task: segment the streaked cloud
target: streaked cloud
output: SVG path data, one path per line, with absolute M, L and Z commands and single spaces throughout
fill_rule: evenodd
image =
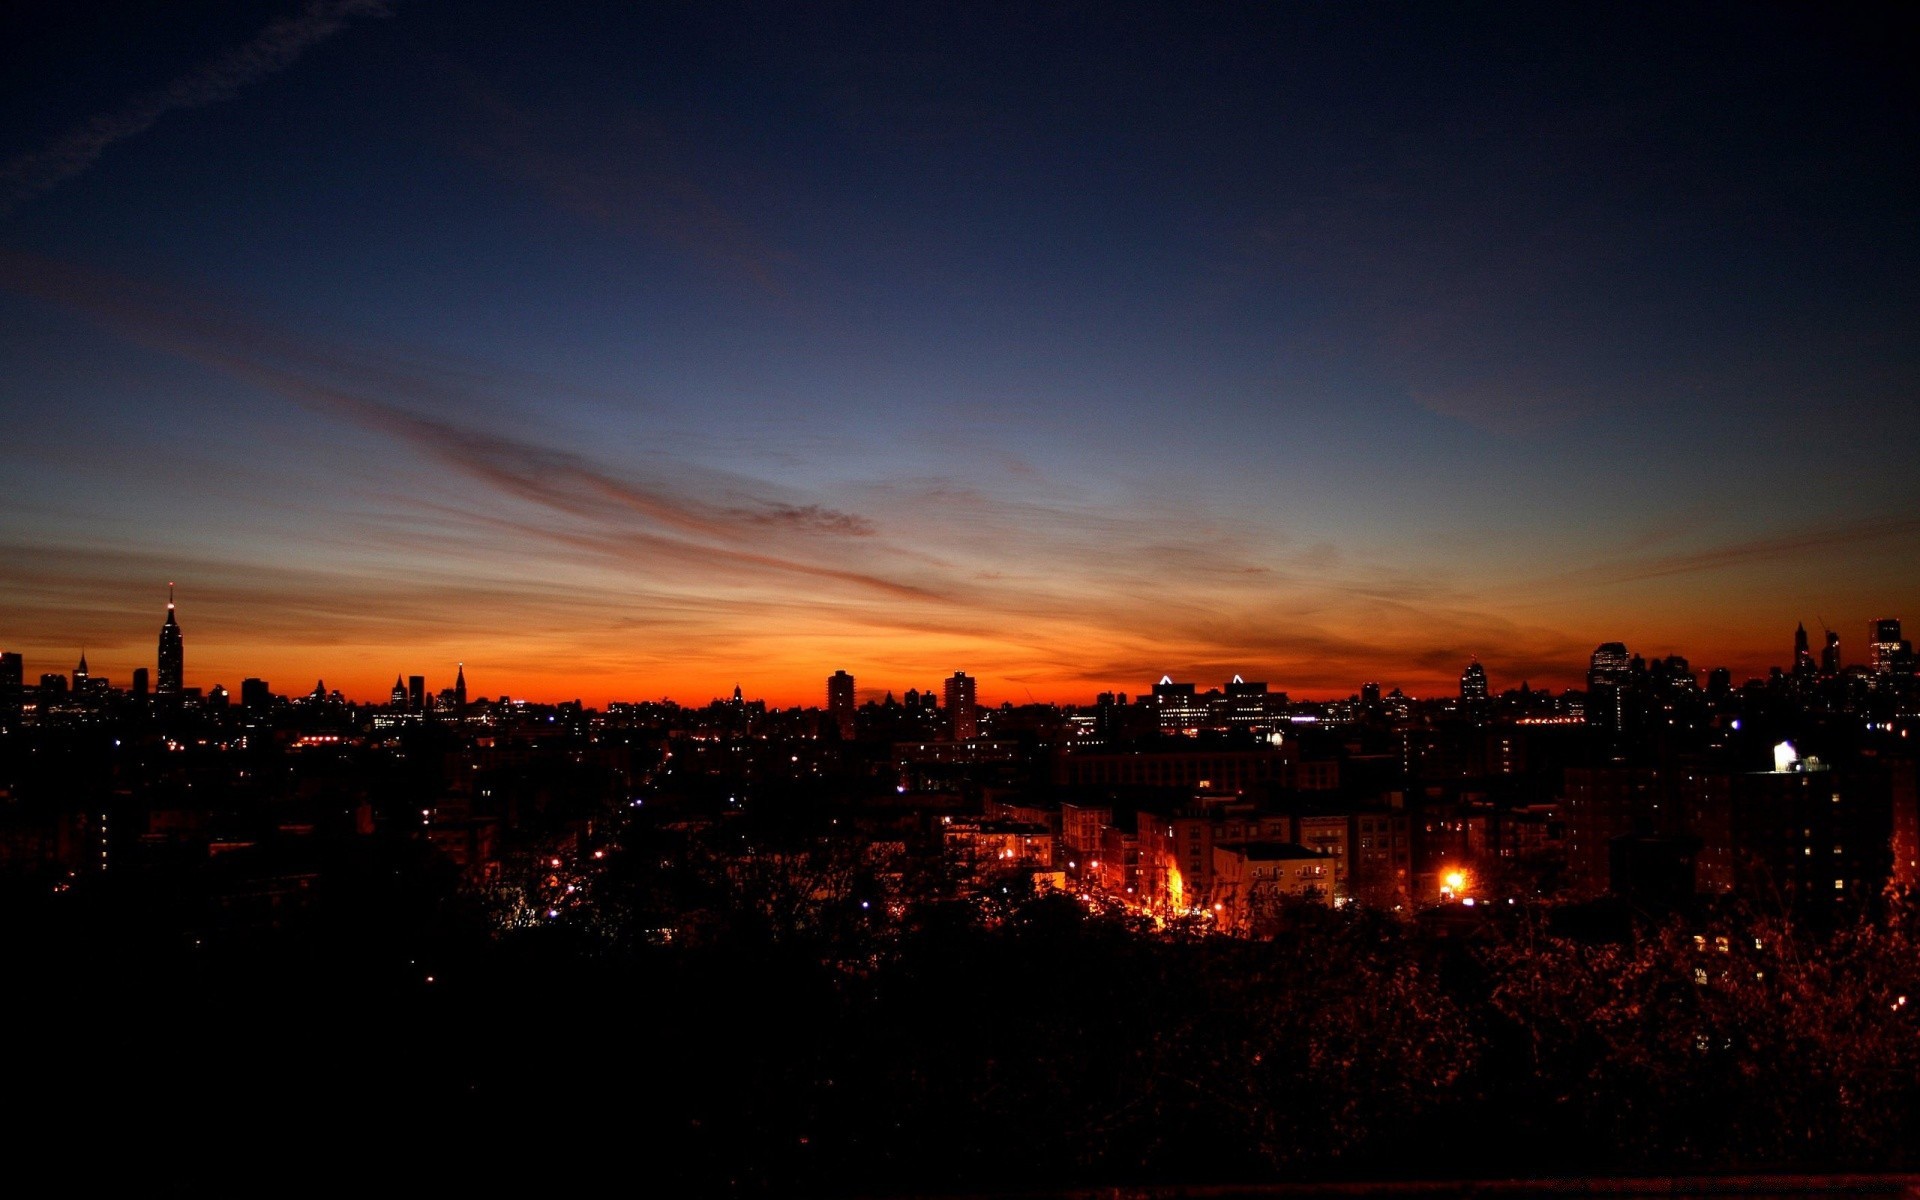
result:
M 154 92 L 138 98 L 116 110 L 100 113 L 71 129 L 44 148 L 15 157 L 0 168 L 0 215 L 84 172 L 112 145 L 145 132 L 169 113 L 204 107 L 228 100 L 244 88 L 290 67 L 308 50 L 338 33 L 354 18 L 386 14 L 385 0 L 310 0 L 300 13 L 272 21 L 251 41 L 230 50 Z

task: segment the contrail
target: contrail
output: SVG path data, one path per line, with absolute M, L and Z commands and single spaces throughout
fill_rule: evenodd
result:
M 230 98 L 236 91 L 290 66 L 310 47 L 330 37 L 353 17 L 387 13 L 385 0 L 311 0 L 303 12 L 271 22 L 255 39 L 222 55 L 155 92 L 139 98 L 119 110 L 98 114 L 72 129 L 44 149 L 18 156 L 0 168 L 0 216 L 6 215 L 23 202 L 83 172 L 112 144 L 146 131 L 168 112 L 205 106 Z

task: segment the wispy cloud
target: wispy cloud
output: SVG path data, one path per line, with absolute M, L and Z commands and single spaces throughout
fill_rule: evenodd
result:
M 1499 672 L 1503 655 L 1520 670 L 1582 651 L 1552 630 L 1501 619 L 1480 594 L 1446 575 L 1289 532 L 1284 521 L 1250 522 L 1212 512 L 1202 496 L 1145 498 L 1083 493 L 1034 471 L 979 487 L 976 473 L 847 481 L 828 495 L 683 460 L 669 443 L 623 457 L 544 441 L 532 412 L 542 392 L 518 377 L 506 385 L 528 394 L 502 397 L 499 374 L 376 345 L 307 336 L 239 306 L 0 249 L 0 286 L 85 314 L 133 341 L 227 374 L 298 407 L 371 431 L 442 469 L 435 484 L 377 497 L 379 511 L 330 524 L 324 557 L 362 598 L 363 621 L 318 620 L 288 643 L 352 640 L 354 627 L 386 645 L 444 641 L 510 609 L 553 660 L 591 662 L 611 680 L 674 669 L 682 679 L 745 669 L 809 679 L 824 661 L 891 673 L 956 668 L 1062 695 L 1153 678 L 1165 670 L 1210 682 L 1239 670 L 1297 690 L 1351 689 L 1365 676 L 1400 683 L 1447 678 L 1474 652 Z M 413 571 L 434 603 L 392 599 Z M 529 635 L 493 651 L 536 662 Z M 263 607 L 299 590 L 293 582 L 259 598 Z M 19 581 L 42 569 L 21 549 Z M 311 540 L 289 551 L 313 562 Z M 638 648 L 611 651 L 641 630 Z
M 118 109 L 98 114 L 72 129 L 41 150 L 20 155 L 0 167 L 0 215 L 84 172 L 113 144 L 145 132 L 170 112 L 204 107 L 227 100 L 243 88 L 288 68 L 310 48 L 332 37 L 353 18 L 387 13 L 385 0 L 311 0 L 299 14 L 272 21 L 254 40 L 224 53 L 159 90 L 140 97 Z
M 1870 543 L 1920 538 L 1920 516 L 1884 515 L 1861 519 L 1831 523 L 1763 537 L 1748 538 L 1716 545 L 1658 555 L 1625 557 L 1603 562 L 1555 577 L 1545 582 L 1562 585 L 1575 584 L 1585 587 L 1642 582 L 1666 577 L 1725 570 L 1752 564 L 1835 552 Z
M 475 115 L 461 127 L 460 144 L 466 154 L 510 181 L 533 190 L 557 208 L 617 232 L 642 233 L 722 275 L 744 280 L 769 297 L 785 297 L 782 269 L 792 265 L 792 257 L 775 247 L 700 178 L 663 124 L 644 112 L 568 111 L 560 107 L 532 107 L 514 102 L 488 83 L 464 72 L 458 79 Z

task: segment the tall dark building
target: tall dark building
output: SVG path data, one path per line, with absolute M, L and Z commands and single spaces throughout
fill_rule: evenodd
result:
M 1596 725 L 1621 733 L 1627 727 L 1632 675 L 1632 658 L 1623 643 L 1610 642 L 1599 645 L 1591 656 L 1588 680 L 1587 719 L 1589 724 Z
M 138 667 L 132 672 L 131 693 L 137 699 L 146 699 L 150 692 L 150 675 L 147 667 Z
M 158 646 L 157 694 L 163 696 L 177 696 L 182 692 L 184 684 L 184 655 L 182 634 L 176 619 L 174 595 L 174 584 L 170 582 L 166 618 L 159 635 Z
M 1825 642 L 1821 656 L 1821 673 L 1828 676 L 1838 675 L 1842 668 L 1840 638 L 1836 632 L 1829 630 L 1825 634 Z
M 251 677 L 243 679 L 241 687 L 241 704 L 247 709 L 257 713 L 265 710 L 271 706 L 271 693 L 267 681 L 258 678 Z
M 9 707 L 16 707 L 21 703 L 24 687 L 24 666 L 22 654 L 14 652 L 0 653 L 0 704 Z
M 403 709 L 407 706 L 408 698 L 408 690 L 405 683 L 400 675 L 396 675 L 396 679 L 390 695 L 390 706 L 397 710 Z
M 1461 699 L 1468 704 L 1478 706 L 1483 705 L 1489 700 L 1489 689 L 1488 680 L 1483 668 L 1475 659 L 1463 670 L 1460 680 L 1460 691 Z
M 90 673 L 84 650 L 83 648 L 73 675 L 73 690 L 77 693 L 87 692 L 90 678 Z
M 1893 673 L 1910 664 L 1911 656 L 1911 647 L 1902 637 L 1901 621 L 1896 618 L 1876 620 L 1873 624 L 1870 647 L 1872 668 L 1876 673 L 1885 674 Z
M 838 728 L 841 740 L 852 740 L 855 732 L 855 677 L 844 670 L 839 670 L 827 680 L 827 711 Z
M 464 676 L 464 662 L 457 664 L 456 680 L 453 687 L 454 712 L 458 715 L 464 715 L 467 704 L 467 686 Z
M 944 699 L 954 741 L 965 741 L 974 739 L 978 734 L 978 719 L 976 703 L 976 681 L 962 672 L 957 672 L 944 683 Z
M 424 676 L 418 675 L 408 676 L 407 695 L 408 707 L 414 711 L 424 711 L 426 707 L 426 693 Z
M 1817 673 L 1816 663 L 1809 646 L 1809 638 L 1803 623 L 1797 625 L 1794 641 L 1793 673 L 1798 677 L 1804 678 L 1812 676 Z

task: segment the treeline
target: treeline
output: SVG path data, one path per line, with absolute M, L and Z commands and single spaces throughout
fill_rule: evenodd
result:
M 1060 896 L 924 904 L 900 921 L 767 922 L 744 876 L 738 914 L 717 913 L 696 942 L 635 935 L 651 907 L 606 896 L 602 917 L 501 934 L 429 895 L 356 908 L 351 922 L 195 956 L 101 939 L 113 912 L 34 940 L 18 985 L 13 1077 L 43 1117 L 83 1113 L 92 1128 L 169 1144 L 218 1144 L 227 1157 L 282 1152 L 337 1166 L 393 1153 L 446 1177 L 612 1166 L 666 1194 L 1012 1191 L 1119 1183 L 1478 1177 L 1532 1174 L 1910 1169 L 1920 1136 L 1920 950 L 1903 906 L 1876 924 L 1812 938 L 1748 913 L 1642 925 L 1623 936 L 1573 936 L 1546 912 L 1468 924 L 1308 906 L 1290 911 L 1273 941 L 1250 942 L 1158 928 Z
M 1920 1125 L 1920 956 L 1903 918 L 1812 940 L 1750 914 L 1643 927 L 1624 940 L 1589 940 L 1556 932 L 1545 916 L 1449 931 L 1376 913 L 1299 908 L 1270 943 L 1160 930 L 1053 895 L 1001 906 L 933 905 L 901 932 L 832 941 L 717 936 L 696 947 L 606 948 L 602 940 L 548 929 L 503 949 L 470 994 L 474 1002 L 547 1015 L 581 1032 L 573 1053 L 497 1055 L 469 1080 L 475 1111 L 505 1110 L 545 1093 L 577 1097 L 566 1118 L 607 1130 L 683 1190 L 1007 1190 L 1107 1183 L 1909 1168 Z

